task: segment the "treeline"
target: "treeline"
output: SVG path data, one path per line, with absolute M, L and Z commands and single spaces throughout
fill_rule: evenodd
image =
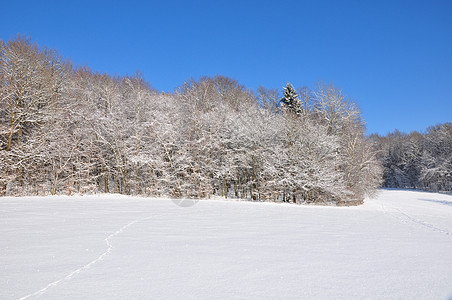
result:
M 448 192 L 452 192 L 452 123 L 446 123 L 429 127 L 424 134 L 417 132 L 413 132 L 409 134 L 403 133 L 396 131 L 383 137 L 376 135 L 372 136 L 379 148 L 380 152 L 380 159 L 384 167 L 384 171 L 383 175 L 385 187 L 394 188 L 402 188 L 419 189 L 436 192 L 441 191 Z
M 359 110 L 354 103 L 333 85 L 321 83 L 312 90 L 305 87 L 296 90 L 288 83 L 282 101 L 279 91 L 260 87 L 255 93 L 229 77 L 219 76 L 188 80 L 172 94 L 159 93 L 140 75 L 117 77 L 97 73 L 86 67 L 75 67 L 54 50 L 40 48 L 28 38 L 18 37 L 12 41 L 0 43 L 0 195 L 11 195 L 93 193 L 118 193 L 138 195 L 207 198 L 214 196 L 245 198 L 262 201 L 279 201 L 299 203 L 360 204 L 365 195 L 374 191 L 381 183 L 381 166 L 372 142 L 365 137 L 365 127 Z

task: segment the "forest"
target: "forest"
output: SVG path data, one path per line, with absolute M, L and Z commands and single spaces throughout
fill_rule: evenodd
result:
M 160 93 L 138 72 L 131 76 L 113 76 L 96 72 L 85 66 L 76 66 L 53 49 L 41 48 L 29 38 L 19 36 L 7 42 L 0 40 L 0 195 L 27 195 L 109 193 L 162 197 L 209 198 L 217 196 L 266 201 L 336 205 L 354 205 L 362 203 L 366 195 L 371 195 L 381 186 L 451 191 L 452 141 L 451 123 L 430 128 L 425 135 L 394 133 L 386 137 L 365 135 L 365 123 L 357 104 L 334 85 L 322 82 L 312 88 L 302 87 L 296 89 L 288 82 L 282 91 L 261 86 L 254 92 L 233 79 L 220 75 L 187 80 L 171 93 Z
M 442 191 L 447 192 L 452 192 L 452 123 L 445 123 L 429 127 L 424 134 L 415 131 L 408 134 L 397 131 L 397 130 L 383 137 L 375 134 L 370 137 L 375 140 L 379 155 L 379 159 L 382 163 L 384 168 L 383 176 L 384 180 L 383 186 L 391 188 L 418 189 L 436 192 Z

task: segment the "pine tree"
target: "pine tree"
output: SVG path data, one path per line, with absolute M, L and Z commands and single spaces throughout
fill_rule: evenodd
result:
M 292 85 L 288 82 L 287 81 L 287 85 L 284 89 L 284 97 L 281 99 L 282 107 L 287 110 L 294 114 L 299 115 L 302 113 L 302 105 L 301 101 L 298 97 L 298 95 L 296 91 Z

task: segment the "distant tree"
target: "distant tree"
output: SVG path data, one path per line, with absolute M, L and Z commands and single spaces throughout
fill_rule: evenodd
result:
M 6 165 L 1 168 L 0 177 L 9 178 L 3 187 L 28 188 L 43 180 L 41 175 L 45 172 L 48 161 L 46 161 L 45 154 L 50 150 L 44 141 L 50 130 L 52 120 L 59 108 L 58 104 L 70 75 L 71 65 L 57 54 L 56 50 L 41 49 L 28 38 L 19 36 L 7 42 L 0 41 L 0 158 Z
M 296 114 L 294 115 L 299 115 L 303 112 L 303 107 L 301 102 L 296 91 L 292 85 L 288 82 L 286 87 L 284 89 L 283 96 L 281 100 L 282 107 L 291 113 Z
M 280 101 L 279 94 L 277 89 L 269 89 L 265 87 L 261 86 L 260 85 L 257 89 L 257 95 L 259 103 L 263 108 L 269 110 L 274 113 L 275 113 L 279 112 L 281 108 L 280 105 Z
M 425 133 L 413 132 L 409 134 L 403 133 L 397 130 L 383 137 L 377 137 L 376 142 L 381 154 L 379 156 L 384 168 L 384 186 L 394 188 L 411 188 L 422 189 L 432 191 L 452 191 L 452 127 L 451 123 L 446 123 L 435 126 L 429 127 Z
M 361 112 L 356 103 L 345 95 L 342 91 L 334 85 L 320 82 L 317 86 L 313 93 L 314 101 L 314 113 L 319 120 L 327 125 L 331 134 L 341 135 L 343 131 L 358 129 L 361 130 L 365 127 L 361 117 Z
M 1 41 L 0 46 L 0 71 L 2 82 L 0 82 L 2 107 L 4 107 L 2 127 L 8 127 L 8 134 L 6 144 L 6 150 L 11 150 L 13 146 L 13 142 L 18 140 L 29 130 L 33 127 L 42 123 L 46 117 L 46 112 L 50 105 L 54 104 L 56 99 L 61 91 L 63 81 L 65 80 L 66 64 L 53 50 L 40 50 L 36 43 L 32 43 L 30 39 L 18 36 L 17 39 L 9 41 L 8 43 Z
M 303 108 L 303 113 L 307 115 L 308 114 L 313 114 L 312 110 L 314 102 L 314 96 L 310 88 L 306 86 L 301 86 L 297 91 L 299 96 L 298 96 L 302 104 Z
M 355 102 L 345 95 L 342 91 L 332 84 L 328 84 L 321 82 L 317 86 L 313 92 L 312 109 L 312 117 L 320 123 L 325 125 L 328 129 L 329 135 L 336 136 L 339 140 L 339 146 L 337 151 L 340 156 L 340 163 L 337 167 L 342 171 L 347 187 L 351 193 L 349 198 L 356 200 L 363 199 L 366 194 L 371 194 L 381 183 L 381 175 L 382 173 L 381 164 L 377 157 L 377 151 L 372 144 L 372 142 L 365 137 L 365 125 L 361 116 L 361 112 Z
M 429 127 L 425 135 L 425 139 L 424 150 L 421 162 L 420 173 L 419 180 L 423 188 L 434 191 L 444 191 L 448 192 L 452 191 L 452 123 L 447 123 Z

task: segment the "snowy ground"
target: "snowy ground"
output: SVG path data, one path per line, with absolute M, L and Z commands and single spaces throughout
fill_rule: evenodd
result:
M 364 206 L 347 208 L 313 207 L 281 204 L 222 201 L 201 201 L 191 207 L 180 207 L 170 200 L 146 199 L 107 195 L 82 197 L 0 198 L 0 299 L 123 299 L 188 298 L 194 299 L 237 298 L 271 299 L 294 298 L 367 298 L 446 299 L 452 297 L 452 196 L 430 193 L 399 191 L 382 191 L 377 199 L 367 200 Z

